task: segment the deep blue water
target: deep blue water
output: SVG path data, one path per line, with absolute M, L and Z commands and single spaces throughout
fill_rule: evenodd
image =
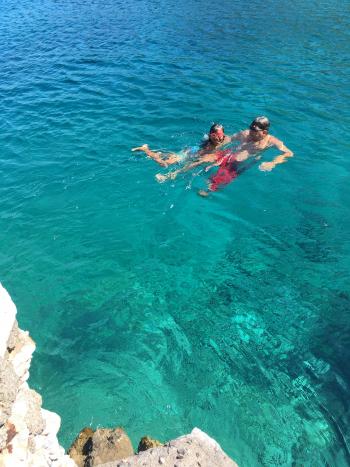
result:
M 1 280 L 17 304 L 20 326 L 29 329 L 37 343 L 30 383 L 43 394 L 44 406 L 62 415 L 61 441 L 67 448 L 82 426 L 124 426 L 135 444 L 145 433 L 165 441 L 199 427 L 215 438 L 241 466 L 350 466 L 349 399 L 350 385 L 350 282 L 349 103 L 349 3 L 344 1 L 196 1 L 80 1 L 1 1 L 0 36 L 2 46 L 0 74 L 0 183 Z M 130 147 L 147 142 L 151 147 L 175 151 L 199 141 L 213 121 L 223 122 L 229 134 L 246 127 L 256 115 L 269 115 L 272 132 L 293 150 L 296 156 L 270 173 L 261 173 L 256 165 L 223 190 L 205 200 L 197 196 L 197 190 L 204 187 L 207 175 L 198 170 L 161 186 L 153 177 L 160 170 L 153 161 L 131 153 Z M 264 159 L 271 160 L 276 153 L 272 150 Z

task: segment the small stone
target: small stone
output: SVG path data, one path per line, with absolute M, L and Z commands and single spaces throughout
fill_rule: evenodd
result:
M 162 443 L 159 441 L 148 436 L 144 436 L 140 441 L 138 447 L 138 452 L 140 452 L 145 451 L 149 449 L 158 447 L 162 446 Z
M 149 449 L 156 448 L 163 446 L 161 442 L 156 439 L 154 439 L 149 436 L 144 436 L 140 441 L 137 450 L 137 452 L 146 451 Z
M 177 455 L 176 459 L 183 459 L 186 453 L 186 452 L 184 448 L 181 448 L 177 449 Z
M 159 457 L 159 464 L 163 465 L 164 463 L 165 465 L 165 458 L 163 457 Z

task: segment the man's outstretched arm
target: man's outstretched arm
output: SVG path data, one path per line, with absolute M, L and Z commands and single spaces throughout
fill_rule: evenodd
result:
M 186 165 L 180 169 L 166 173 L 167 174 L 156 174 L 156 179 L 161 183 L 169 179 L 170 179 L 174 180 L 177 176 L 178 174 L 186 172 L 198 166 L 207 162 L 209 162 L 204 159 L 200 159 L 196 161 Z
M 282 154 L 280 154 L 273 159 L 273 161 L 269 162 L 264 162 L 260 164 L 259 169 L 263 171 L 270 171 L 278 164 L 284 163 L 286 162 L 288 158 L 293 157 L 294 153 L 289 149 L 285 146 L 283 142 L 274 137 L 270 137 L 272 138 L 272 145 L 281 151 L 282 151 Z

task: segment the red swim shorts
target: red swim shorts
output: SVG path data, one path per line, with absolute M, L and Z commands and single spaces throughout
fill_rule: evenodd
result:
M 223 161 L 216 173 L 210 178 L 210 182 L 209 189 L 211 191 L 217 191 L 220 186 L 229 184 L 233 180 L 238 176 L 234 163 L 229 163 L 227 161 Z

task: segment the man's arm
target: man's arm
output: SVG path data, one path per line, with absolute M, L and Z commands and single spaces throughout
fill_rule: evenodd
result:
M 200 159 L 196 161 L 186 165 L 180 169 L 173 171 L 171 171 L 163 175 L 164 174 L 156 174 L 156 178 L 159 182 L 163 182 L 169 179 L 170 179 L 174 180 L 177 176 L 178 174 L 186 172 L 198 166 L 207 162 L 206 160 Z
M 214 167 L 220 166 L 222 162 L 222 160 L 221 160 L 219 161 L 218 161 L 214 163 L 209 165 L 204 169 L 205 171 L 206 172 L 207 172 L 213 168 Z
M 288 158 L 293 157 L 294 153 L 284 145 L 284 143 L 276 138 L 271 136 L 271 140 L 270 141 L 272 145 L 281 151 L 282 151 L 282 154 L 280 154 L 273 159 L 273 161 L 269 162 L 264 162 L 260 164 L 259 169 L 263 171 L 270 171 L 278 164 L 284 163 L 286 162 Z

